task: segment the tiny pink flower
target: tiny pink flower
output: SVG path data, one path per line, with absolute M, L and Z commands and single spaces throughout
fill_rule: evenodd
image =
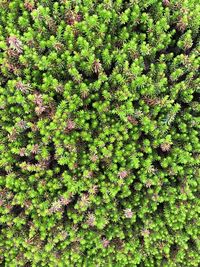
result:
M 98 74 L 101 68 L 101 64 L 99 60 L 95 60 L 97 61 L 94 61 L 93 66 L 94 71 L 97 75 Z
M 22 157 L 26 155 L 26 148 L 21 148 L 19 152 L 19 155 Z
M 16 83 L 16 89 L 20 90 L 21 92 L 26 93 L 30 90 L 30 85 L 29 84 L 25 84 L 20 81 Z
M 82 207 L 86 206 L 90 203 L 89 196 L 87 193 L 85 194 L 83 194 L 80 200 L 80 206 Z
M 163 5 L 165 6 L 169 6 L 170 5 L 170 1 L 168 0 L 163 0 Z
M 129 208 L 128 208 L 124 210 L 124 214 L 126 218 L 132 218 L 133 214 L 132 210 Z
M 87 178 L 91 178 L 93 176 L 93 172 L 92 171 L 88 171 L 88 173 L 84 176 Z
M 103 237 L 102 242 L 104 248 L 108 247 L 108 246 L 110 242 L 110 241 L 105 238 L 104 239 Z
M 124 171 L 120 171 L 118 174 L 118 176 L 122 179 L 127 177 L 128 175 L 128 173 L 125 169 Z
M 162 151 L 164 152 L 168 152 L 170 150 L 171 146 L 171 144 L 167 143 L 162 143 L 160 146 Z
M 76 14 L 75 18 L 76 16 L 76 21 L 79 22 L 81 21 L 82 17 L 80 14 Z
M 60 201 L 62 205 L 66 205 L 66 206 L 72 201 L 68 198 L 62 197 L 61 196 Z
M 90 213 L 88 215 L 87 221 L 86 221 L 89 226 L 94 226 L 95 222 L 95 218 L 94 214 Z
M 33 102 L 37 105 L 42 105 L 43 102 L 42 95 L 38 93 L 35 93 L 34 97 L 34 101 Z
M 36 114 L 39 115 L 40 115 L 45 111 L 46 107 L 47 106 L 37 106 L 35 109 Z
M 22 129 L 26 129 L 27 128 L 27 124 L 26 121 L 22 120 L 17 123 L 18 127 L 20 127 Z
M 34 144 L 32 150 L 30 151 L 34 154 L 37 154 L 39 151 L 39 145 L 38 144 Z
M 82 18 L 83 17 L 79 14 L 75 14 L 72 12 L 68 12 L 67 17 L 67 23 L 70 25 L 72 25 L 76 22 L 80 22 Z
M 49 165 L 49 160 L 48 159 L 44 159 L 40 161 L 37 165 L 37 167 L 38 167 L 43 170 L 47 169 Z
M 62 206 L 61 201 L 59 200 L 55 202 L 54 202 L 49 210 L 50 214 L 53 213 L 54 213 L 61 210 Z
M 91 195 L 95 195 L 98 191 L 98 186 L 97 185 L 93 185 L 89 190 L 89 192 Z
M 75 122 L 73 120 L 69 119 L 67 122 L 67 129 L 70 130 L 74 129 L 75 127 Z
M 92 162 L 96 162 L 98 160 L 98 156 L 95 154 L 90 157 L 90 158 Z
M 27 0 L 26 0 L 24 4 L 24 6 L 30 13 L 34 8 L 34 4 L 33 4 Z
M 11 37 L 7 38 L 7 41 L 10 47 L 11 48 L 15 50 L 19 53 L 22 53 L 23 49 L 22 51 L 22 43 L 19 39 L 18 40 L 16 36 L 9 36 Z
M 143 229 L 141 232 L 142 235 L 145 236 L 149 236 L 150 235 L 150 231 L 147 229 Z

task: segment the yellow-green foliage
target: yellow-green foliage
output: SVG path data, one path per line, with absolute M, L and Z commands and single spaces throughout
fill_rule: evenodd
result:
M 75 267 L 191 267 L 200 265 L 199 165 L 200 161 L 200 144 L 199 140 L 200 118 L 199 40 L 200 6 L 198 0 L 134 0 L 128 1 L 116 0 L 62 0 L 58 1 L 46 0 L 0 0 L 0 265 L 10 267 L 26 266 Z

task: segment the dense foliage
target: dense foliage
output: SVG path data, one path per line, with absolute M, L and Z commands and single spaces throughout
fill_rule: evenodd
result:
M 200 266 L 200 223 L 199 174 L 200 152 L 199 131 L 200 127 L 199 78 L 198 72 L 200 47 L 199 42 L 200 5 L 198 0 L 112 0 L 68 0 L 53 1 L 49 0 L 0 0 L 0 211 L 0 258 L 1 266 L 52 266 L 121 267 L 126 266 L 163 267 L 181 267 Z

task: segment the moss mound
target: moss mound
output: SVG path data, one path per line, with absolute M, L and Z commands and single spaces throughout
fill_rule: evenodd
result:
M 122 267 L 126 266 L 157 267 L 181 267 L 200 266 L 199 174 L 200 152 L 199 131 L 200 127 L 199 76 L 198 72 L 200 47 L 199 43 L 200 5 L 198 0 L 133 0 L 129 1 L 113 0 L 94 1 L 90 0 L 61 0 L 56 2 L 49 0 L 0 0 L 0 7 L 0 260 L 1 266 L 13 267 L 17 266 L 84 267 Z

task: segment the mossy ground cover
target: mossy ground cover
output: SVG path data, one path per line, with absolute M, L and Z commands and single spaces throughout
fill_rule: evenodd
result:
M 200 114 L 199 41 L 200 5 L 198 0 L 112 0 L 70 0 L 53 1 L 49 0 L 0 0 L 0 260 L 1 266 L 15 267 L 19 266 L 82 267 L 135 267 L 181 267 L 200 266 L 200 229 L 199 182 L 200 144 L 199 140 Z

